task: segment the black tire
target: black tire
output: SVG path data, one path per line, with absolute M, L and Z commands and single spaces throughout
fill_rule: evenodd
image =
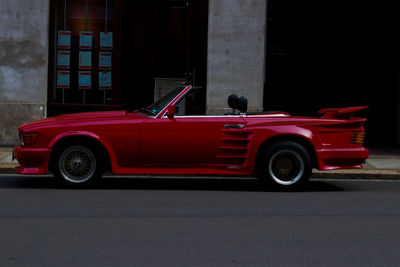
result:
M 263 151 L 261 153 L 257 168 L 257 175 L 260 180 L 280 190 L 292 190 L 297 189 L 305 185 L 308 181 L 312 171 L 312 161 L 310 156 L 306 149 L 301 145 L 295 142 L 289 141 L 281 141 L 268 147 Z
M 78 144 L 76 145 L 71 145 L 59 150 L 56 154 L 54 159 L 52 168 L 54 176 L 68 186 L 77 187 L 85 186 L 94 183 L 104 172 L 104 168 L 103 159 L 95 154 L 98 154 L 95 149 L 88 146 Z

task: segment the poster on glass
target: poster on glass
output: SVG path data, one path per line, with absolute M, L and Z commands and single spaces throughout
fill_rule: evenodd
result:
M 79 89 L 91 89 L 91 71 L 79 71 Z
M 59 52 L 58 50 L 57 61 L 57 68 L 62 69 L 70 69 L 70 51 L 64 51 L 60 50 Z
M 84 50 L 88 50 L 92 49 L 92 32 L 88 31 L 80 31 L 79 49 Z
M 90 51 L 79 51 L 79 69 L 91 69 L 92 67 L 92 52 Z
M 58 31 L 58 49 L 65 49 L 67 50 L 71 48 L 71 31 Z
M 70 71 L 60 70 L 58 71 L 57 72 L 57 88 L 60 89 L 68 89 L 70 86 Z
M 111 76 L 111 72 L 109 71 L 100 71 L 99 74 L 99 89 L 102 90 L 110 90 L 112 89 Z

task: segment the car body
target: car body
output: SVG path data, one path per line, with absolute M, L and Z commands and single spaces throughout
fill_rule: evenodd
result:
M 46 174 L 51 170 L 58 177 L 72 185 L 84 185 L 108 169 L 115 174 L 139 174 L 154 175 L 161 174 L 180 175 L 184 174 L 199 175 L 256 175 L 276 186 L 287 188 L 294 188 L 306 182 L 313 167 L 322 170 L 331 170 L 353 168 L 361 168 L 368 156 L 368 150 L 363 146 L 365 118 L 352 117 L 354 113 L 367 107 L 358 107 L 320 110 L 322 117 L 304 117 L 292 116 L 284 112 L 267 112 L 252 114 L 244 112 L 221 115 L 178 115 L 176 106 L 193 90 L 192 85 L 175 90 L 165 97 L 145 109 L 132 112 L 120 111 L 96 112 L 63 115 L 35 121 L 24 124 L 19 127 L 21 145 L 14 147 L 14 154 L 20 164 L 16 171 L 20 174 Z

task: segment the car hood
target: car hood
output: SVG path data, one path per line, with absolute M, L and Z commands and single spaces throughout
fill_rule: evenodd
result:
M 42 128 L 58 126 L 65 126 L 66 123 L 70 124 L 74 124 L 76 123 L 81 125 L 84 124 L 97 122 L 101 121 L 105 121 L 111 119 L 113 120 L 118 119 L 128 118 L 133 120 L 138 119 L 136 120 L 148 118 L 146 116 L 136 113 L 128 113 L 125 111 L 105 111 L 103 112 L 90 112 L 82 113 L 66 114 L 54 117 L 32 121 L 21 125 L 19 128 L 20 131 L 27 131 L 25 130 L 33 131 L 37 129 Z

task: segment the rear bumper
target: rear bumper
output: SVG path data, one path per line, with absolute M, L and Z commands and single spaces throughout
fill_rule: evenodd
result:
M 321 149 L 316 151 L 318 162 L 318 168 L 321 170 L 326 170 L 349 169 L 355 169 L 362 168 L 362 164 L 365 162 L 369 155 L 368 149 L 362 147 L 360 148 L 337 148 Z
M 51 148 L 23 148 L 20 146 L 16 146 L 13 151 L 13 155 L 19 162 L 20 166 L 16 168 L 17 173 L 22 174 L 37 174 L 35 175 L 44 174 L 48 174 L 48 166 L 51 152 Z

